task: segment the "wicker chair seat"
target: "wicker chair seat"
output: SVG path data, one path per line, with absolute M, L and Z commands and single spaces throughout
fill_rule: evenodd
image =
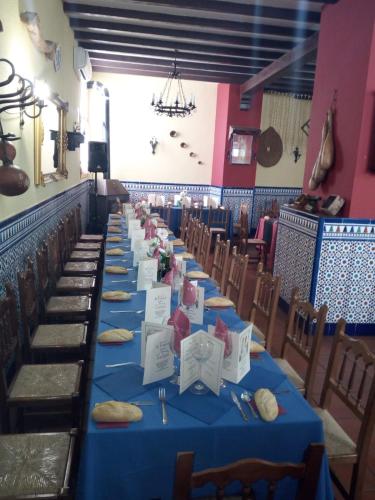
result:
M 89 250 L 87 251 L 94 250 L 100 250 L 102 246 L 103 245 L 99 242 L 79 242 L 74 246 L 74 250 L 79 250 L 79 251 L 83 250 L 84 251 Z
M 56 398 L 63 399 L 69 399 L 76 394 L 81 373 L 81 369 L 79 363 L 64 363 L 60 364 L 47 364 L 23 365 L 20 369 L 11 387 L 8 402 L 15 403 L 20 400 L 39 401 L 42 399 Z
M 355 459 L 357 455 L 356 445 L 353 441 L 327 410 L 320 408 L 313 408 L 323 422 L 325 445 L 328 457 L 332 464 L 336 456 L 341 458 L 346 457 Z
M 69 348 L 78 348 L 86 344 L 87 327 L 86 324 L 80 323 L 74 324 L 52 324 L 40 325 L 37 327 L 32 339 L 31 348 L 33 349 L 56 348 L 60 347 Z
M 278 364 L 279 368 L 283 371 L 291 383 L 296 387 L 298 391 L 303 392 L 304 392 L 305 388 L 305 384 L 303 379 L 300 376 L 289 363 L 286 359 L 282 358 L 275 358 L 274 361 Z
M 67 470 L 70 466 L 70 459 L 72 451 L 72 433 L 62 432 L 60 433 L 42 433 L 10 434 L 0 435 L 0 498 L 23 498 L 28 495 L 32 498 L 39 498 L 43 495 L 48 495 L 48 498 L 58 498 L 65 493 L 66 484 L 64 484 Z
M 62 314 L 66 315 L 73 314 L 83 314 L 89 312 L 91 308 L 91 300 L 89 296 L 81 295 L 77 296 L 54 296 L 49 299 L 46 306 L 46 312 L 45 310 L 47 316 L 51 315 Z
M 62 276 L 56 284 L 56 290 L 58 293 L 79 292 L 77 293 L 89 292 L 93 291 L 95 287 L 95 277 L 76 277 Z
M 64 274 L 71 275 L 92 275 L 96 273 L 97 272 L 98 264 L 95 262 L 67 262 L 64 267 Z
M 100 256 L 100 251 L 72 251 L 72 252 L 69 257 L 69 261 L 92 261 L 99 260 Z
M 79 236 L 79 241 L 84 242 L 92 241 L 93 242 L 99 242 L 103 241 L 104 238 L 103 235 L 89 234 L 81 234 L 80 238 Z

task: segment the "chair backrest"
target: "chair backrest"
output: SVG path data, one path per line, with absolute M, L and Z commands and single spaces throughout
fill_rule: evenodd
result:
M 51 294 L 50 285 L 49 275 L 48 270 L 48 253 L 47 246 L 44 241 L 41 246 L 36 253 L 36 263 L 37 273 L 38 279 L 39 291 L 41 298 L 41 302 L 43 309 L 47 300 Z
M 159 212 L 160 216 L 164 221 L 164 222 L 168 227 L 169 229 L 171 222 L 171 206 L 169 205 L 166 206 L 156 207 L 156 210 Z
M 9 284 L 5 284 L 5 295 L 0 300 L 0 373 L 3 368 L 4 372 L 8 364 L 12 359 L 15 353 L 19 352 L 18 320 L 17 313 L 16 296 L 13 288 Z M 6 382 L 0 375 L 0 392 L 1 390 L 1 384 Z
M 242 308 L 247 274 L 248 258 L 247 254 L 245 256 L 235 253 L 237 254 L 232 255 L 231 258 L 228 276 L 227 280 L 226 293 L 225 291 L 226 296 L 236 304 L 236 310 L 239 315 Z
M 186 234 L 189 221 L 189 211 L 184 207 L 183 206 L 181 213 L 180 232 L 180 239 L 184 241 L 185 241 Z
M 81 206 L 82 205 L 78 204 L 74 211 L 74 220 L 76 233 L 78 238 L 81 236 L 82 232 L 82 227 L 81 210 Z
M 178 500 L 190 500 L 193 488 L 199 488 L 209 483 L 213 484 L 216 488 L 216 499 L 225 499 L 225 488 L 236 480 L 242 483 L 242 500 L 248 500 L 257 498 L 251 484 L 261 480 L 266 480 L 268 490 L 266 497 L 264 493 L 258 498 L 273 500 L 277 491 L 277 482 L 287 477 L 291 477 L 299 482 L 294 500 L 315 500 L 319 479 L 322 458 L 324 451 L 324 444 L 310 444 L 305 453 L 303 463 L 276 463 L 258 459 L 243 459 L 225 466 L 207 469 L 193 473 L 194 452 L 181 452 L 177 454 L 173 499 Z
M 346 322 L 341 318 L 337 323 L 321 397 L 320 406 L 325 409 L 329 407 L 334 393 L 341 401 L 357 418 L 360 422 L 360 427 L 356 445 L 358 458 L 357 479 L 358 484 L 363 478 L 366 470 L 368 454 L 371 443 L 371 437 L 375 423 L 375 354 L 371 352 L 364 341 L 350 337 L 345 334 Z
M 200 222 L 202 219 L 202 207 L 195 207 L 193 206 L 188 209 L 192 217 L 199 220 Z
M 40 320 L 40 304 L 37 290 L 35 273 L 34 273 L 32 260 L 28 258 L 25 271 L 19 272 L 18 275 L 18 283 L 21 319 L 24 337 L 24 350 L 27 356 L 29 357 L 32 338 L 32 334 Z
M 312 304 L 307 301 L 300 300 L 298 294 L 298 289 L 294 288 L 292 292 L 292 296 L 288 316 L 286 332 L 283 341 L 281 351 L 281 357 L 284 357 L 287 345 L 295 351 L 307 362 L 307 369 L 305 379 L 305 395 L 308 400 L 311 400 L 313 385 L 317 369 L 319 352 L 324 333 L 325 324 L 328 311 L 327 305 L 323 304 L 319 309 L 315 309 Z
M 191 250 L 195 258 L 197 259 L 200 249 L 202 238 L 204 228 L 204 224 L 199 222 L 197 218 L 196 220 L 196 224 L 194 233 L 193 238 Z
M 280 290 L 281 278 L 278 276 L 273 276 L 270 272 L 257 272 L 255 288 L 253 300 L 251 306 L 249 319 L 252 323 L 257 324 L 257 319 L 265 323 L 264 328 L 261 329 L 265 337 L 265 346 L 270 352 L 271 348 L 278 303 L 280 295 Z M 257 264 L 263 268 L 263 263 Z
M 205 272 L 208 272 L 209 259 L 211 243 L 211 235 L 207 226 L 203 225 L 203 233 L 202 235 L 200 248 L 198 256 L 198 262 L 202 267 Z
M 60 220 L 58 225 L 57 228 L 57 234 L 58 244 L 60 255 L 60 259 L 63 264 L 67 261 L 70 254 L 68 242 L 67 244 L 66 240 L 66 234 L 65 230 L 64 221 Z
M 208 224 L 207 224 L 209 228 L 217 227 L 220 228 L 224 228 L 228 232 L 229 219 L 230 215 L 230 209 L 226 208 L 221 208 L 215 209 L 210 206 L 208 217 Z
M 190 253 L 191 252 L 193 251 L 194 241 L 195 236 L 196 238 L 196 233 L 198 229 L 199 220 L 191 218 L 189 221 L 189 223 L 186 238 L 186 243 L 187 249 Z
M 62 265 L 57 232 L 53 232 L 48 238 L 47 249 L 48 247 L 48 270 L 50 278 L 52 283 L 56 283 L 60 277 L 62 272 Z
M 220 288 L 221 293 L 224 294 L 225 292 L 225 284 L 228 266 L 230 247 L 230 242 L 228 239 L 227 241 L 221 240 L 218 234 L 215 245 L 213 263 L 211 272 L 211 276 L 218 284 Z

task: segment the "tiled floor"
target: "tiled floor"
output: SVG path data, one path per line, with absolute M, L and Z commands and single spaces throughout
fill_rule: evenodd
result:
M 332 411 L 333 415 L 350 436 L 355 441 L 358 430 L 358 422 L 356 419 L 346 407 L 338 402 L 333 401 Z M 325 337 L 323 341 L 313 396 L 314 402 L 318 405 L 332 342 L 333 337 Z M 361 500 L 375 500 L 375 432 L 373 432 L 372 441 L 368 461 L 364 488 L 365 492 Z M 285 327 L 287 314 L 279 308 L 278 310 L 272 349 L 272 355 L 277 358 L 280 354 L 282 337 Z M 250 307 L 255 281 L 255 266 L 251 265 L 248 269 L 246 289 L 245 293 L 246 297 L 241 315 L 243 319 L 248 319 Z M 347 485 L 351 476 L 351 466 L 343 466 L 336 470 L 341 480 Z M 375 337 L 368 337 L 361 337 L 373 352 L 375 352 Z M 301 365 L 303 370 L 303 363 L 297 362 L 301 360 L 293 359 L 293 366 L 298 370 Z M 336 499 L 341 500 L 343 497 L 335 490 Z

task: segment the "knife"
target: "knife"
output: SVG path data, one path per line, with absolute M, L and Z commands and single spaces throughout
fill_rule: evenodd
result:
M 234 403 L 237 407 L 244 421 L 248 421 L 248 417 L 244 410 L 243 409 L 237 396 L 232 389 L 231 394 L 231 396 Z

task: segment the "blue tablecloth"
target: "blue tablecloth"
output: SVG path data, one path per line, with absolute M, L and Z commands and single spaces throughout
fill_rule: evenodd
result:
M 167 380 L 162 382 L 167 390 L 168 425 L 162 425 L 161 410 L 155 386 L 142 388 L 133 399 L 154 400 L 155 405 L 142 407 L 144 418 L 124 429 L 98 429 L 89 416 L 88 423 L 81 460 L 77 499 L 88 500 L 125 500 L 172 499 L 172 493 L 176 455 L 178 451 L 195 450 L 195 469 L 223 465 L 241 458 L 254 457 L 277 461 L 301 461 L 307 444 L 323 441 L 322 423 L 308 404 L 285 378 L 266 351 L 257 359 L 251 360 L 251 372 L 237 385 L 227 383 L 220 396 L 224 402 L 207 415 L 201 412 L 208 400 L 203 396 L 193 396 L 190 402 L 176 402 L 176 386 L 171 385 Z M 114 310 L 144 310 L 146 292 L 140 292 L 128 302 L 112 303 L 101 301 L 98 333 L 112 327 L 122 327 L 135 330 L 135 340 L 119 346 L 96 345 L 95 359 L 90 398 L 90 413 L 95 404 L 112 398 L 95 382 L 105 375 L 120 372 L 124 368 L 106 368 L 105 365 L 126 362 L 140 362 L 140 328 L 144 314 L 113 313 Z M 260 386 L 269 386 L 280 390 L 288 388 L 290 392 L 277 395 L 279 404 L 286 410 L 271 424 L 250 416 L 248 423 L 244 422 L 235 406 L 228 403 L 231 388 L 240 396 L 243 389 L 254 390 Z M 135 292 L 136 286 L 130 282 L 136 279 L 136 270 L 131 270 L 128 275 L 112 275 L 103 273 L 103 290 L 121 289 Z M 229 326 L 237 329 L 243 327 L 243 323 L 232 308 L 219 311 L 206 311 L 204 317 L 204 324 L 214 324 L 218 313 Z M 328 500 L 333 498 L 327 460 L 325 456 L 322 467 L 317 500 Z M 291 480 L 284 480 L 278 487 L 278 499 L 291 500 L 295 485 Z M 219 293 L 211 281 L 205 283 L 209 297 Z M 127 254 L 120 258 L 108 257 L 108 264 L 114 264 L 124 258 L 129 258 Z M 172 300 L 172 311 L 178 300 L 174 293 Z M 197 405 L 196 410 L 189 411 L 189 404 Z M 200 326 L 194 325 L 192 330 L 196 331 Z M 107 243 L 107 248 L 118 245 Z

